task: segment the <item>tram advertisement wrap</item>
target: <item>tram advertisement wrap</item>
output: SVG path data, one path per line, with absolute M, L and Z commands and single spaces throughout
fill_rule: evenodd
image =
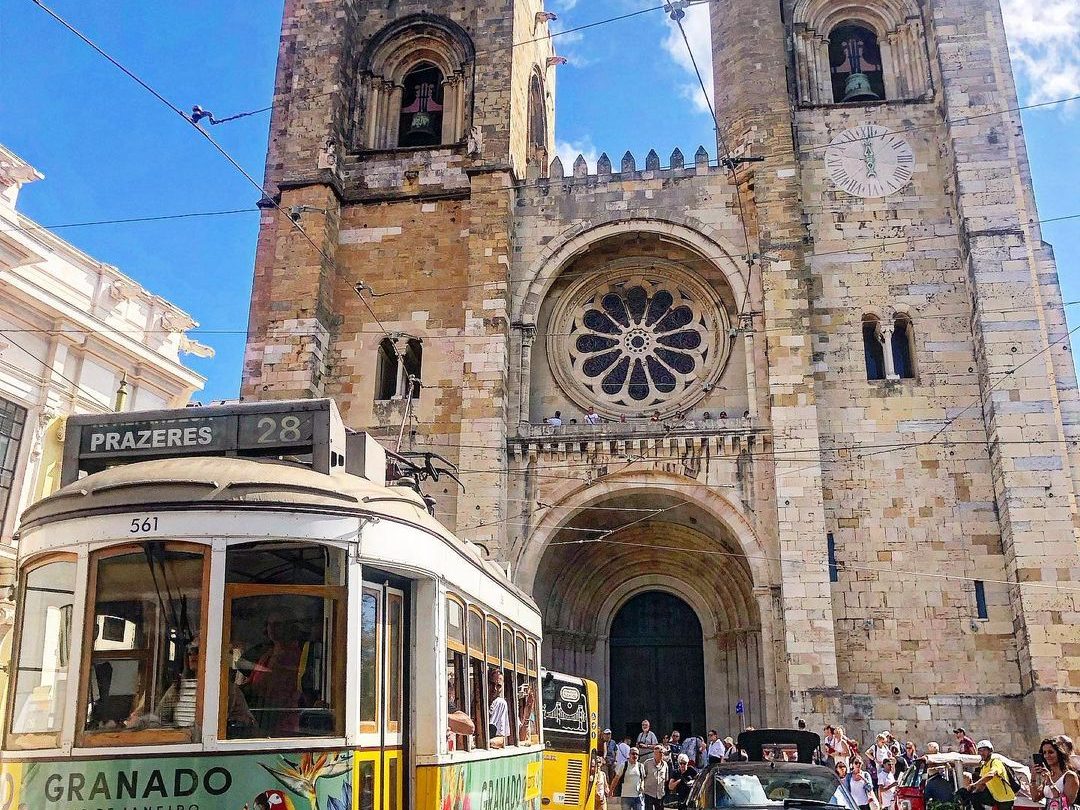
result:
M 0 810 L 353 810 L 354 759 L 350 751 L 311 753 L 292 752 L 284 754 L 151 758 L 144 759 L 121 756 L 111 760 L 68 760 L 9 762 L 0 763 Z
M 541 794 L 541 753 L 527 755 L 419 768 L 417 784 L 417 808 L 432 808 L 436 810 L 539 810 Z

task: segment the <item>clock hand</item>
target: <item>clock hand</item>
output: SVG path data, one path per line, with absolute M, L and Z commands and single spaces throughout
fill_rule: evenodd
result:
M 876 158 L 873 148 L 871 138 L 867 137 L 864 142 L 864 148 L 863 159 L 867 169 L 867 177 L 877 177 Z

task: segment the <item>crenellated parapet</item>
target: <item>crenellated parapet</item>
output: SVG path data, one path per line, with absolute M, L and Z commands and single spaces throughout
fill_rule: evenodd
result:
M 727 171 L 711 158 L 704 146 L 699 147 L 689 162 L 679 148 L 673 150 L 666 166 L 662 166 L 657 150 L 650 150 L 645 158 L 643 168 L 639 169 L 637 161 L 632 152 L 626 151 L 623 155 L 616 172 L 610 157 L 605 152 L 600 155 L 592 172 L 584 155 L 579 154 L 568 171 L 560 157 L 555 157 L 544 175 L 534 168 L 527 177 L 527 187 L 538 187 L 546 193 L 554 183 L 569 188 L 607 183 L 623 183 L 628 181 L 678 178 L 720 173 Z

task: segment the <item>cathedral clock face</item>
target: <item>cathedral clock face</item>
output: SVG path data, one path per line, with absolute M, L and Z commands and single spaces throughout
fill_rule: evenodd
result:
M 835 186 L 853 196 L 864 198 L 880 198 L 898 192 L 910 183 L 914 169 L 914 155 L 910 143 L 881 126 L 865 125 L 843 131 L 828 147 L 825 158 L 828 174 Z

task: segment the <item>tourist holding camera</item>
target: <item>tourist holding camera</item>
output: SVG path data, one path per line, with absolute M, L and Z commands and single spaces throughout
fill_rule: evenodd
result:
M 1046 810 L 1068 810 L 1076 803 L 1080 783 L 1077 773 L 1070 769 L 1068 756 L 1064 748 L 1055 738 L 1045 738 L 1040 745 L 1040 752 L 1034 756 L 1035 765 L 1032 772 L 1034 780 L 1042 786 Z

